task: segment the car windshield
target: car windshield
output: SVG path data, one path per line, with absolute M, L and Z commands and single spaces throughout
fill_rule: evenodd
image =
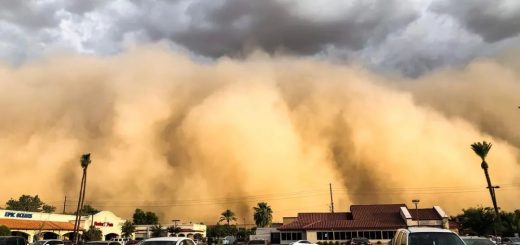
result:
M 44 241 L 37 241 L 32 244 L 34 245 L 42 245 L 46 242 Z
M 516 237 L 509 237 L 510 240 L 514 242 L 520 242 L 520 238 Z
M 410 234 L 409 239 L 409 245 L 465 245 L 463 241 L 456 235 L 452 233 L 434 232 L 422 232 L 418 233 L 414 233 Z
M 494 244 L 491 240 L 483 238 L 463 238 L 463 240 L 466 244 L 467 245 L 494 245 Z
M 312 244 L 308 241 L 304 240 L 300 241 L 299 242 L 299 243 L 306 244 Z

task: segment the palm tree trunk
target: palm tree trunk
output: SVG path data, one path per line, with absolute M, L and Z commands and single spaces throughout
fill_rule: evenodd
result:
M 499 212 L 497 203 L 495 193 L 494 187 L 492 186 L 489 174 L 487 168 L 483 168 L 485 173 L 485 176 L 487 181 L 488 187 L 492 201 L 492 202 L 496 216 L 495 224 L 497 224 L 499 225 L 498 229 L 501 230 L 500 226 L 502 225 L 501 220 L 500 214 Z M 497 226 L 495 225 L 494 229 L 495 231 L 495 235 L 500 235 L 497 233 L 502 233 L 498 231 L 497 230 Z
M 78 243 L 79 231 L 79 226 L 81 214 L 80 213 L 81 202 L 84 185 L 85 184 L 83 184 L 86 177 L 86 173 L 84 169 L 82 176 L 80 187 L 80 190 L 78 203 L 77 207 L 75 220 L 74 227 L 74 233 L 73 231 L 74 237 L 74 243 L 76 244 Z

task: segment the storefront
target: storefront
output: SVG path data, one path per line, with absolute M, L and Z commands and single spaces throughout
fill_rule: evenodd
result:
M 4 225 L 10 228 L 12 235 L 21 236 L 25 237 L 30 242 L 42 239 L 68 239 L 72 236 L 74 227 L 75 215 L 65 214 L 46 213 L 5 210 L 0 210 L 0 225 Z M 104 239 L 108 239 L 121 236 L 121 227 L 125 221 L 111 212 L 107 211 L 102 211 L 94 215 L 82 217 L 80 225 L 80 233 L 87 229 L 92 225 L 101 230 Z

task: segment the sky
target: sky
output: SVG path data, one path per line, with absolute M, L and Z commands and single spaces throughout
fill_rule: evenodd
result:
M 492 179 L 502 186 L 498 201 L 506 211 L 518 209 L 520 162 L 520 109 L 520 2 L 515 0 L 488 1 L 482 0 L 356 0 L 350 1 L 328 0 L 218 0 L 132 1 L 0 0 L 0 135 L 1 170 L 11 174 L 0 180 L 1 185 L 12 187 L 0 194 L 0 203 L 23 194 L 39 194 L 43 200 L 60 207 L 65 194 L 74 202 L 79 182 L 79 155 L 92 152 L 87 201 L 94 206 L 111 210 L 124 217 L 130 217 L 134 208 L 156 211 L 164 221 L 174 217 L 189 221 L 217 222 L 219 213 L 228 208 L 235 210 L 239 218 L 251 222 L 252 207 L 259 201 L 269 201 L 275 212 L 275 221 L 302 211 L 328 211 L 328 184 L 333 183 L 337 208 L 347 210 L 350 204 L 385 203 L 409 203 L 419 197 L 425 206 L 440 205 L 453 215 L 470 206 L 490 206 L 479 160 L 468 147 L 471 143 L 486 140 L 494 143 L 489 158 Z

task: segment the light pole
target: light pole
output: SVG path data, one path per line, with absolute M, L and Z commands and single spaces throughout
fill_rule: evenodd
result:
M 411 201 L 415 204 L 416 214 L 417 222 L 417 226 L 419 226 L 420 225 L 418 209 L 418 203 L 421 201 L 418 199 L 414 199 Z

